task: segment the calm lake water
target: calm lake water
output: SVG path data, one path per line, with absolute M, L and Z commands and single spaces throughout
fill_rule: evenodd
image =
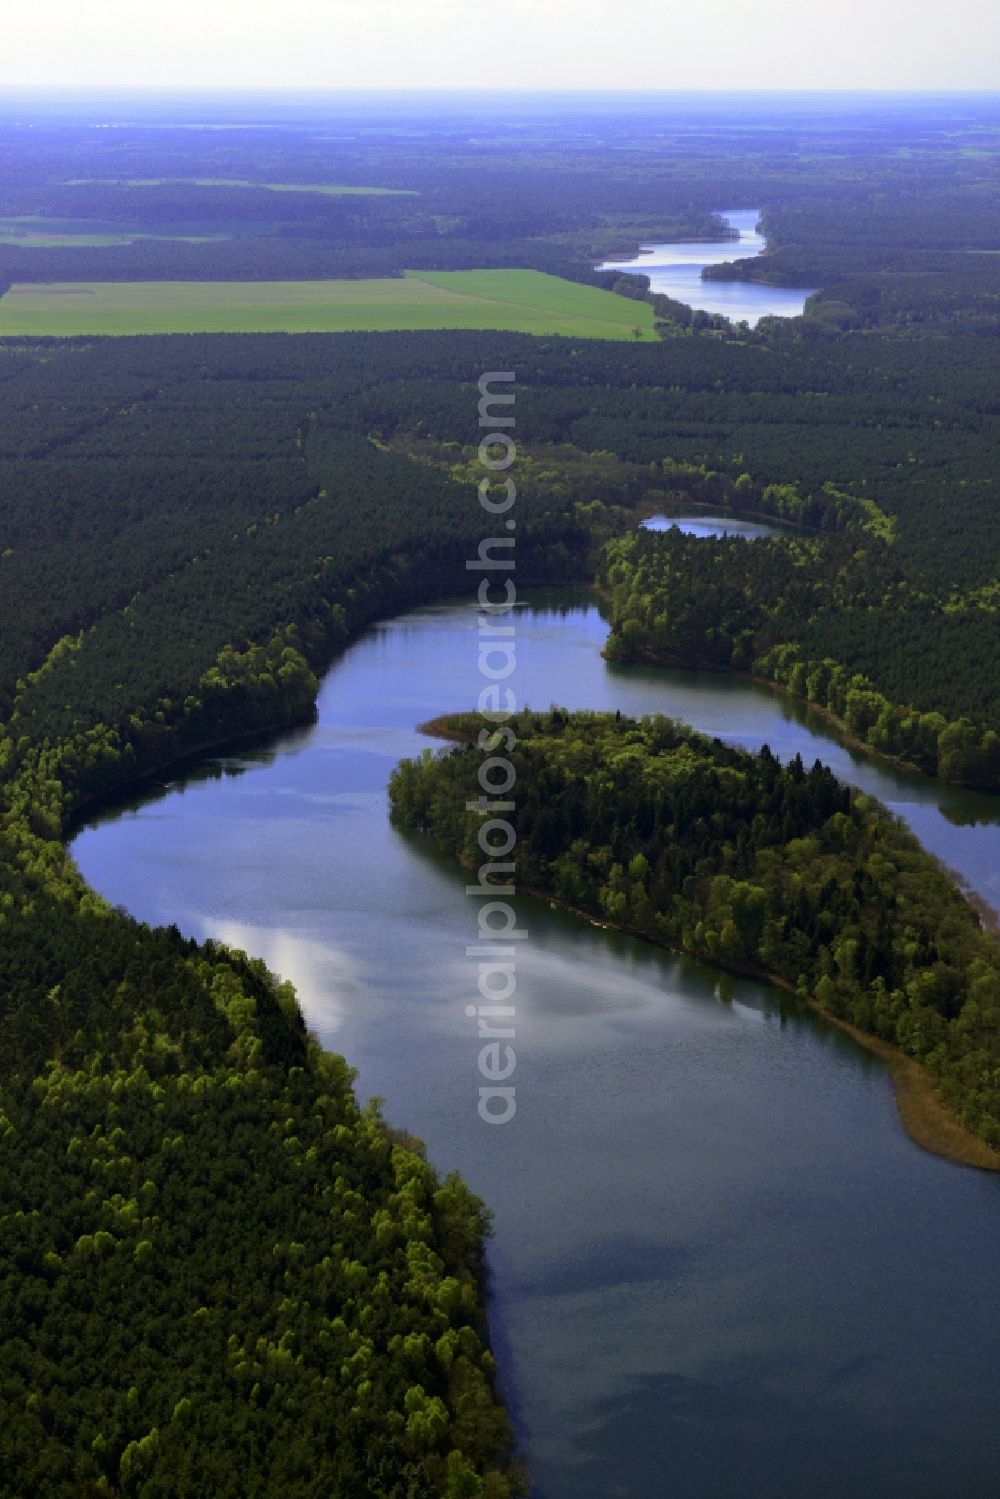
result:
M 791 533 L 788 528 L 729 515 L 719 516 L 702 513 L 686 515 L 654 515 L 641 522 L 641 528 L 656 531 L 666 531 L 675 528 L 686 534 L 704 538 L 739 536 L 749 539 L 787 536 Z
M 422 1134 L 439 1169 L 458 1168 L 494 1209 L 492 1328 L 503 1383 L 541 1499 L 747 1499 L 977 1499 L 1000 1490 L 996 1379 L 1000 1367 L 999 1178 L 946 1164 L 916 1149 L 900 1130 L 884 1068 L 843 1036 L 761 986 L 605 931 L 524 897 L 518 921 L 530 931 L 517 965 L 517 1118 L 498 1129 L 477 1119 L 477 1039 L 465 1007 L 476 999 L 476 972 L 464 949 L 475 937 L 476 903 L 464 894 L 465 875 L 422 839 L 397 833 L 388 822 L 385 786 L 393 764 L 427 744 L 413 726 L 441 710 L 472 707 L 478 690 L 475 611 L 458 603 L 420 610 L 371 629 L 326 675 L 316 725 L 257 752 L 220 759 L 160 796 L 81 831 L 73 850 L 90 883 L 140 917 L 244 947 L 296 982 L 312 1030 L 360 1069 L 359 1092 L 384 1096 L 386 1117 Z M 898 808 L 928 843 L 1000 906 L 998 803 L 852 757 L 790 701 L 720 675 L 608 666 L 599 655 L 607 629 L 589 595 L 562 592 L 519 612 L 516 689 L 521 702 L 668 713 L 742 744 L 824 759 Z
M 700 273 L 707 266 L 764 253 L 767 241 L 757 231 L 760 209 L 735 209 L 721 211 L 721 216 L 730 227 L 739 231 L 739 242 L 729 239 L 716 242 L 683 242 L 643 246 L 639 256 L 632 260 L 603 262 L 597 269 L 641 272 L 649 277 L 652 291 L 675 299 L 695 308 L 724 315 L 735 322 L 744 320 L 753 327 L 764 315 L 797 316 L 801 314 L 806 300 L 817 288 L 806 289 L 770 287 L 754 283 L 703 281 Z

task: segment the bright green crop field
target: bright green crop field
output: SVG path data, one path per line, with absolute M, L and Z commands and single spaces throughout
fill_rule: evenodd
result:
M 411 330 L 461 328 L 620 339 L 655 339 L 652 306 L 532 270 L 495 270 L 410 273 L 395 279 L 252 282 L 142 282 L 16 283 L 0 299 L 0 335 L 47 336 L 147 334 L 171 332 L 314 332 Z

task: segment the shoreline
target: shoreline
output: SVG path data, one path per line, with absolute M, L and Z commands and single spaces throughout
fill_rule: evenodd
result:
M 657 248 L 676 245 L 727 244 L 740 245 L 742 232 L 717 212 L 729 233 L 723 232 L 722 237 L 712 234 L 680 236 L 669 240 L 659 240 L 648 237 L 643 240 L 636 241 L 637 247 L 634 253 L 622 251 L 606 255 L 601 266 L 628 264 L 634 263 L 640 256 L 653 254 Z M 766 251 L 760 250 L 756 255 L 763 255 Z
M 986 788 L 964 782 L 948 780 L 932 775 L 914 762 L 871 746 L 855 734 L 828 708 L 792 692 L 787 686 L 774 680 L 751 672 L 716 666 L 710 663 L 694 663 L 678 658 L 670 661 L 643 654 L 638 664 L 673 667 L 684 670 L 707 670 L 741 677 L 802 705 L 836 730 L 838 738 L 845 747 L 910 774 L 920 775 L 940 784 L 989 795 L 995 793 Z M 920 847 L 958 887 L 963 897 L 976 914 L 984 931 L 1000 935 L 1000 913 L 977 891 L 973 889 L 967 877 L 944 862 L 921 842 Z
M 603 917 L 545 891 L 521 885 L 516 893 L 547 902 L 551 908 L 563 910 L 602 930 L 620 932 L 666 950 L 705 963 L 722 972 L 754 979 L 792 996 L 796 1002 L 819 1019 L 849 1036 L 856 1044 L 880 1060 L 888 1071 L 899 1120 L 909 1139 L 920 1148 L 957 1166 L 1000 1173 L 1000 1153 L 958 1121 L 926 1068 L 895 1045 L 827 1011 L 813 996 L 802 1000 L 791 981 L 757 965 L 725 963 L 712 955 L 677 944 L 671 944 Z M 468 734 L 456 729 L 444 730 L 451 713 L 418 724 L 418 732 L 454 743 L 475 743 Z
M 59 839 L 69 854 L 69 843 L 83 830 L 90 818 L 118 809 L 123 809 L 133 794 L 140 795 L 160 784 L 167 793 L 170 789 L 157 779 L 166 772 L 174 779 L 205 762 L 207 757 L 262 745 L 276 736 L 300 728 L 307 728 L 316 721 L 316 705 L 314 701 L 312 713 L 274 721 L 267 725 L 212 739 L 185 750 L 178 756 L 168 757 L 125 778 L 106 791 L 92 793 L 75 802 L 66 814 Z
M 737 510 L 722 503 L 686 498 L 682 506 L 678 501 L 678 516 L 687 508 L 702 510 L 709 514 L 721 515 L 723 519 L 747 519 L 757 521 L 794 534 L 806 537 L 820 536 L 825 534 L 813 527 L 765 512 L 754 510 Z M 634 510 L 640 522 L 662 513 L 667 519 L 673 518 L 663 505 L 651 505 L 642 500 Z M 783 539 L 779 536 L 773 539 Z
M 843 745 L 875 760 L 941 784 L 988 795 L 998 795 L 997 789 L 972 782 L 948 779 L 934 774 L 902 756 L 878 749 L 856 735 L 840 718 L 824 705 L 792 692 L 786 685 L 750 670 L 682 657 L 659 655 L 649 650 L 643 650 L 630 657 L 608 656 L 606 645 L 601 653 L 604 658 L 618 665 L 640 665 L 712 672 L 742 679 L 767 688 L 800 704 L 836 729 L 838 738 Z M 607 592 L 597 587 L 594 591 L 606 602 L 611 602 Z
M 603 929 L 622 932 L 737 975 L 755 978 L 791 994 L 825 1021 L 848 1034 L 858 1044 L 885 1063 L 889 1072 L 900 1118 L 908 1136 L 920 1147 L 953 1163 L 984 1170 L 1000 1171 L 1000 1155 L 955 1119 L 926 1070 L 897 1047 L 827 1012 L 814 999 L 800 1000 L 790 982 L 756 966 L 727 965 L 709 955 L 681 947 L 669 947 L 653 938 L 606 920 L 544 892 L 524 888 L 521 892 L 546 901 Z M 211 740 L 141 771 L 106 791 L 82 799 L 68 814 L 59 840 L 71 858 L 70 843 L 89 817 L 122 804 L 129 796 L 151 785 L 164 771 L 179 772 L 202 761 L 208 755 L 268 741 L 283 732 L 306 727 L 316 719 L 316 701 L 310 713 Z M 834 714 L 793 694 L 783 685 L 750 673 L 712 667 L 708 668 L 746 678 L 800 702 L 834 725 L 847 743 L 874 757 L 920 773 L 919 768 L 870 748 L 843 729 Z M 1000 934 L 1000 915 L 956 872 L 936 859 L 988 932 Z M 442 726 L 453 714 L 444 714 L 419 723 L 418 732 L 447 742 L 470 743 L 469 736 L 458 731 L 444 732 Z M 363 625 L 330 659 L 329 666 L 362 633 Z M 645 664 L 671 664 L 691 669 L 692 662 L 666 662 L 649 659 Z
M 791 996 L 817 1018 L 848 1035 L 857 1045 L 879 1059 L 888 1071 L 900 1124 L 913 1143 L 927 1152 L 958 1166 L 992 1172 L 1000 1172 L 1000 1154 L 957 1120 L 940 1093 L 930 1073 L 919 1062 L 894 1045 L 825 1010 L 815 998 L 802 999 L 791 982 L 774 973 L 752 964 L 727 964 L 711 955 L 678 945 L 672 945 L 599 916 L 545 892 L 522 886 L 517 891 L 582 919 L 592 926 L 630 936 L 675 954 L 699 961 L 728 974 L 760 981 Z

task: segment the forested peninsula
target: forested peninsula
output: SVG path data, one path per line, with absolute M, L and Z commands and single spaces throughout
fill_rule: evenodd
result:
M 518 885 L 625 930 L 733 969 L 771 977 L 829 1017 L 922 1064 L 934 1087 L 921 1086 L 896 1067 L 906 1125 L 917 1142 L 952 1159 L 1000 1170 L 1000 1097 L 997 1036 L 1000 1017 L 1000 949 L 948 876 L 884 806 L 841 783 L 818 761 L 806 768 L 799 757 L 782 766 L 766 747 L 755 755 L 707 738 L 663 717 L 633 718 L 552 709 L 545 713 L 523 712 L 505 726 L 503 743 L 515 772 Z M 494 739 L 489 724 L 476 715 L 453 715 L 426 726 L 434 734 L 463 741 L 462 747 L 400 764 L 389 788 L 395 813 L 402 826 L 426 832 L 470 869 L 482 864 L 479 768 Z

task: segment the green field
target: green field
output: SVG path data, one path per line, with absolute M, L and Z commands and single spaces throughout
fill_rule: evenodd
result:
M 139 239 L 162 240 L 182 240 L 189 243 L 204 243 L 229 238 L 223 234 L 208 234 L 194 235 L 174 233 L 160 233 L 141 228 L 120 228 L 91 220 L 53 219 L 35 215 L 10 217 L 0 215 L 0 244 L 24 248 L 65 247 L 97 247 L 132 243 Z
M 152 179 L 71 179 L 66 186 L 105 185 L 132 187 L 148 187 L 182 185 L 205 187 L 255 188 L 278 192 L 307 192 L 333 196 L 354 195 L 412 196 L 417 195 L 411 190 L 390 189 L 381 187 L 338 184 L 266 183 L 243 179 L 207 178 L 156 178 Z
M 412 272 L 395 279 L 253 282 L 15 283 L 0 300 L 0 335 L 52 336 L 145 334 L 171 332 L 301 332 L 374 331 L 463 328 L 620 339 L 655 339 L 652 306 L 535 271 L 502 269 L 452 272 Z

